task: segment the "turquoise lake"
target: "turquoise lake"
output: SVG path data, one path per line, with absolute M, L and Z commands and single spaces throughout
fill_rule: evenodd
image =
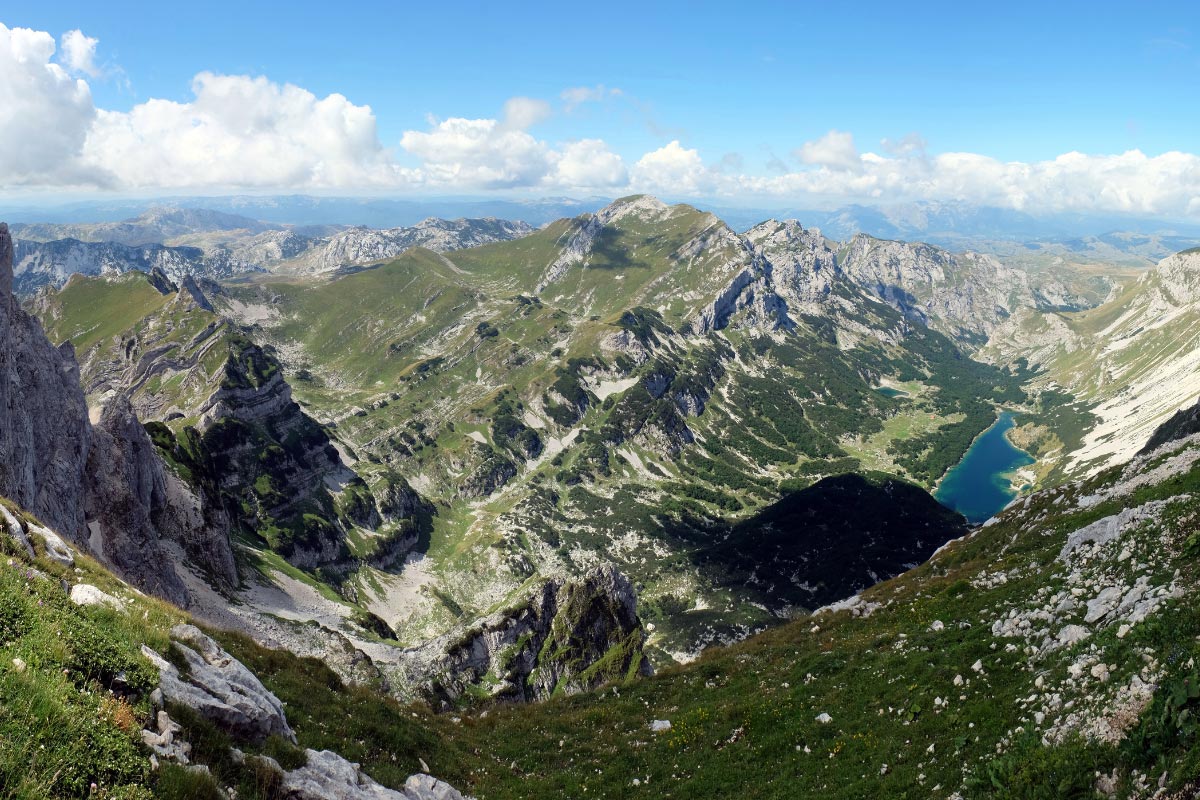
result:
M 938 501 L 962 514 L 972 523 L 982 523 L 1004 508 L 1016 496 L 1005 475 L 1016 469 L 1034 463 L 1035 459 L 1009 442 L 1004 434 L 1016 425 L 1010 412 L 1003 412 L 994 424 L 976 439 L 960 463 L 947 473 L 934 494 Z

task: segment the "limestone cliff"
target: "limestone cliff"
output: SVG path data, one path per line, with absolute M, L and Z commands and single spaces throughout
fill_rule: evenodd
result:
M 0 223 L 0 491 L 67 538 L 86 548 L 141 588 L 185 606 L 189 599 L 168 552 L 168 542 L 176 542 L 223 584 L 237 579 L 225 530 L 220 525 L 220 516 L 208 514 L 203 503 L 168 474 L 126 400 L 116 397 L 101 413 L 96 425 L 91 423 L 71 345 L 54 348 L 35 319 L 23 311 L 13 296 L 12 243 L 6 226 Z

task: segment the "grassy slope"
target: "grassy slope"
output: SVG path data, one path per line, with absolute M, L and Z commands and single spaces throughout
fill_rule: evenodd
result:
M 125 332 L 147 316 L 161 309 L 171 298 L 162 294 L 152 286 L 144 273 L 134 272 L 111 278 L 90 278 L 75 276 L 52 299 L 54 311 L 43 315 L 43 323 L 51 339 L 56 342 L 71 341 L 79 353 Z
M 1182 711 L 1195 713 L 1197 677 L 1189 659 L 1200 658 L 1200 614 L 1195 603 L 1197 504 L 1180 493 L 1200 491 L 1200 465 L 1168 481 L 1092 507 L 1075 504 L 1116 477 L 1112 471 L 1086 484 L 1042 493 L 989 527 L 945 549 L 932 562 L 864 593 L 870 616 L 828 612 L 705 654 L 698 662 L 665 670 L 653 678 L 533 706 L 503 706 L 463 717 L 418 715 L 441 739 L 440 750 L 424 758 L 444 776 L 483 800 L 503 798 L 736 797 L 775 798 L 947 797 L 961 788 L 968 798 L 1090 797 L 1097 771 L 1120 771 L 1119 797 L 1129 796 L 1135 770 L 1178 787 L 1200 778 L 1200 761 L 1191 748 L 1197 731 Z M 1034 657 L 992 632 L 993 620 L 1035 609 L 1068 585 L 1068 571 L 1055 559 L 1068 533 L 1100 517 L 1158 498 L 1177 498 L 1160 521 L 1144 525 L 1093 557 L 1085 580 L 1129 583 L 1140 573 L 1159 586 L 1175 578 L 1190 598 L 1168 604 L 1120 638 L 1116 625 L 1097 629 L 1088 642 Z M 1043 746 L 1039 739 L 1061 717 L 1080 710 L 1093 720 L 1115 713 L 1118 689 L 1146 669 L 1161 686 L 1148 709 L 1132 711 L 1121 742 L 1110 744 L 1067 736 L 1058 744 Z M 267 684 L 300 702 L 305 671 L 283 658 L 264 674 Z M 1069 665 L 1107 662 L 1113 671 L 1105 681 L 1070 676 Z M 1056 695 L 1068 704 L 1042 722 L 1032 714 Z M 671 721 L 670 731 L 654 734 L 648 727 L 655 718 Z M 1063 615 L 1060 624 L 1081 622 L 1083 608 Z M 1121 548 L 1131 550 L 1133 559 L 1117 560 Z M 370 768 L 370 746 L 359 753 Z
M 1117 469 L 1083 485 L 1045 492 L 916 569 L 864 593 L 870 616 L 829 612 L 705 654 L 698 662 L 589 694 L 528 706 L 504 706 L 459 718 L 401 706 L 363 689 L 348 689 L 320 662 L 265 650 L 235 634 L 220 638 L 284 700 L 303 747 L 335 748 L 393 787 L 421 763 L 483 800 L 511 797 L 779 797 L 948 796 L 962 786 L 967 797 L 1088 797 L 1097 771 L 1119 770 L 1118 797 L 1129 796 L 1134 770 L 1155 777 L 1165 770 L 1169 787 L 1186 785 L 1200 776 L 1194 743 L 1195 663 L 1200 614 L 1190 598 L 1197 589 L 1197 504 L 1183 493 L 1200 491 L 1200 465 L 1194 463 L 1174 477 L 1096 505 L 1077 502 L 1120 477 Z M 70 607 L 55 582 L 33 578 L 19 562 L 0 571 L 6 638 L 1 684 L 8 728 L 0 743 L 0 777 L 7 793 L 28 797 L 87 796 L 92 780 L 100 784 L 100 796 L 207 796 L 200 781 L 171 770 L 153 776 L 134 736 L 150 718 L 143 700 L 124 704 L 105 693 L 104 670 L 117 665 L 143 687 L 136 646 L 166 647 L 165 629 L 185 615 L 130 592 L 85 558 L 81 578 L 126 598 L 129 612 Z M 1120 637 L 1115 625 L 1096 629 L 1090 641 L 1034 658 L 992 633 L 992 620 L 1036 608 L 1068 584 L 1068 571 L 1055 559 L 1069 532 L 1119 509 L 1175 497 L 1159 521 L 1139 526 L 1120 542 L 1092 555 L 1084 590 L 1145 575 L 1157 586 L 1173 579 L 1187 594 Z M 1122 742 L 1106 744 L 1073 738 L 1045 747 L 1038 740 L 1055 719 L 1035 720 L 1032 712 L 1056 694 L 1097 719 L 1112 711 L 1117 690 L 1139 671 L 1151 671 L 1160 688 L 1148 708 L 1134 713 Z M 264 797 L 253 775 L 234 767 L 224 748 L 233 743 L 213 728 L 181 714 L 199 762 L 209 763 L 224 782 L 239 784 L 242 797 Z M 1106 681 L 1069 676 L 1071 663 L 1108 663 L 1113 673 Z M 267 750 L 294 765 L 297 754 L 275 742 Z M 670 731 L 651 733 L 653 719 L 670 720 Z M 25 673 L 7 667 L 14 655 L 27 661 Z M 1059 623 L 1076 622 L 1081 610 L 1065 614 Z M 1117 559 L 1116 549 L 1129 549 L 1133 558 Z M 39 569 L 60 570 L 40 559 Z

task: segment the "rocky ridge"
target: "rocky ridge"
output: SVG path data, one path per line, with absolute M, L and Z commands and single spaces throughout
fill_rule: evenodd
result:
M 13 294 L 12 243 L 6 226 L 0 225 L 0 416 L 0 491 L 76 543 L 87 548 L 135 582 L 184 606 L 189 600 L 165 547 L 171 541 L 189 550 L 219 577 L 228 577 L 232 559 L 223 541 L 227 534 L 204 518 L 202 501 L 168 473 L 156 454 L 147 434 L 120 400 L 111 405 L 91 424 L 72 347 L 53 348 L 38 322 L 21 308 Z
M 395 674 L 397 686 L 445 706 L 467 700 L 474 694 L 502 700 L 531 701 L 588 691 L 604 684 L 652 674 L 652 669 L 642 650 L 647 635 L 637 614 L 637 595 L 629 580 L 611 566 L 596 568 L 579 577 L 550 579 L 541 584 L 525 601 L 482 620 L 474 621 L 417 648 L 401 653 Z
M 995 331 L 981 357 L 994 363 L 1010 363 L 1021 357 L 1043 372 L 1038 384 L 1067 391 L 1089 406 L 1098 419 L 1072 454 L 1063 454 L 1069 474 L 1086 474 L 1127 460 L 1142 449 L 1156 428 L 1178 411 L 1193 404 L 1200 390 L 1200 251 L 1187 251 L 1171 256 L 1127 286 L 1119 296 L 1094 309 L 1076 314 L 1024 310 Z

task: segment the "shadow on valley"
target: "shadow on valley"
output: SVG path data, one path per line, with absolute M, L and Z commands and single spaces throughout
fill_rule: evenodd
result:
M 924 562 L 942 545 L 970 530 L 964 517 L 942 506 L 925 490 L 913 484 L 879 475 L 850 473 L 822 479 L 810 487 L 792 493 L 743 521 L 723 524 L 712 545 L 694 553 L 693 561 L 718 585 L 749 588 L 774 609 L 781 603 L 810 610 L 848 597 L 861 590 Z

